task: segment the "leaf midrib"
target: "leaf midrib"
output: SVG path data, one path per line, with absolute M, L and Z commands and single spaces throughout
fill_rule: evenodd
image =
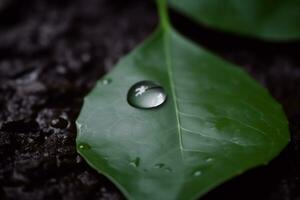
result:
M 168 26 L 166 27 L 164 27 L 162 31 L 163 36 L 164 54 L 165 52 L 167 70 L 168 74 L 168 78 L 170 86 L 172 99 L 173 100 L 176 118 L 177 128 L 179 142 L 179 146 L 181 151 L 181 154 L 184 149 L 183 145 L 182 140 L 181 123 L 180 120 L 178 103 L 176 99 L 176 93 L 173 73 L 172 68 L 172 62 L 170 49 L 171 45 L 170 40 L 170 27 Z

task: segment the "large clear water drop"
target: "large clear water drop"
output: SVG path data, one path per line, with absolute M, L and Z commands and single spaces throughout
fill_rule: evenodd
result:
M 156 83 L 151 81 L 142 81 L 135 83 L 129 90 L 127 96 L 127 100 L 130 105 L 137 108 L 145 109 L 149 109 L 158 107 L 163 104 L 166 100 L 167 99 L 167 95 L 163 87 Z

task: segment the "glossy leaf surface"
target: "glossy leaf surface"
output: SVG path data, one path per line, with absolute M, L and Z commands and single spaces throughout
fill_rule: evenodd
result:
M 280 105 L 274 101 L 267 91 L 252 79 L 241 69 L 215 56 L 184 38 L 169 27 L 165 29 L 158 29 L 151 38 L 119 62 L 113 71 L 100 80 L 91 93 L 86 97 L 83 108 L 77 122 L 78 128 L 77 147 L 79 152 L 91 166 L 114 182 L 128 199 L 141 199 L 145 200 L 162 199 L 166 200 L 183 199 L 194 199 L 204 194 L 212 188 L 230 178 L 237 175 L 250 168 L 267 163 L 280 152 L 289 140 L 287 121 Z M 127 101 L 127 93 L 134 84 L 145 80 L 149 80 L 159 84 L 164 90 L 168 96 L 167 101 L 161 106 L 146 110 L 131 106 Z M 108 84 L 104 84 L 106 80 L 111 80 Z
M 176 9 L 187 15 L 196 21 L 204 25 L 217 29 L 229 32 L 231 32 L 269 40 L 285 40 L 300 39 L 300 0 L 218 0 L 170 0 L 171 5 Z

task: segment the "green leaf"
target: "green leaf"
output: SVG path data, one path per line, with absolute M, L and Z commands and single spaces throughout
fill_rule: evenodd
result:
M 155 32 L 153 36 L 138 48 L 120 61 L 113 71 L 100 80 L 93 90 L 85 99 L 84 105 L 77 122 L 78 126 L 77 150 L 92 167 L 112 180 L 128 199 L 141 199 L 146 200 L 161 199 L 165 200 L 184 199 L 196 199 L 217 185 L 255 166 L 266 164 L 282 150 L 289 140 L 288 126 L 287 121 L 280 105 L 274 101 L 267 91 L 252 79 L 241 69 L 217 57 L 184 38 L 171 28 L 165 25 Z M 160 84 L 168 94 L 168 99 L 163 105 L 157 108 L 144 110 L 133 107 L 127 102 L 127 93 L 131 86 L 142 80 L 150 80 Z
M 300 39 L 300 0 L 221 0 L 169 0 L 172 6 L 176 9 L 189 16 L 196 21 L 204 25 L 224 31 L 270 40 L 285 40 Z

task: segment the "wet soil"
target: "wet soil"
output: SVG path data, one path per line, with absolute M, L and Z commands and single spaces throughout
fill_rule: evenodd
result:
M 107 0 L 25 0 L 0 0 L 0 199 L 48 200 L 95 199 L 124 199 L 121 193 L 104 177 L 98 174 L 86 164 L 76 152 L 75 145 L 76 132 L 74 125 L 82 105 L 83 98 L 91 89 L 98 78 L 111 69 L 118 59 L 132 49 L 152 32 L 157 22 L 155 7 L 151 1 L 143 0 L 136 1 L 132 0 L 115 1 Z M 179 14 L 172 12 L 173 23 L 185 35 L 226 59 L 242 66 L 255 78 L 268 88 L 273 96 L 282 103 L 290 122 L 292 141 L 286 149 L 273 161 L 267 166 L 256 168 L 227 182 L 207 194 L 203 199 L 207 200 L 220 199 L 233 199 L 300 200 L 300 194 L 300 88 L 300 42 L 278 44 L 265 42 L 222 34 L 204 27 L 197 26 Z

